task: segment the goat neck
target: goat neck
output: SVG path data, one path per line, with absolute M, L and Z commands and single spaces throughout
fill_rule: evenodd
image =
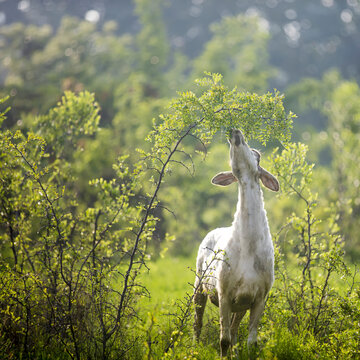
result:
M 257 235 L 261 229 L 264 229 L 264 224 L 267 228 L 267 222 L 266 215 L 263 204 L 263 194 L 259 182 L 255 183 L 251 183 L 239 184 L 238 188 L 238 199 L 237 208 L 234 217 L 233 223 L 233 227 L 235 227 L 238 234 L 244 233 L 245 230 L 248 235 L 251 231 L 252 232 Z

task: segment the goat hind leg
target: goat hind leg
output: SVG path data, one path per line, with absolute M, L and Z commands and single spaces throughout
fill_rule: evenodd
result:
M 196 291 L 194 295 L 195 312 L 194 319 L 194 340 L 198 342 L 199 340 L 202 327 L 203 320 L 203 316 L 206 304 L 207 299 L 207 295 L 203 293 L 201 287 L 195 290 Z

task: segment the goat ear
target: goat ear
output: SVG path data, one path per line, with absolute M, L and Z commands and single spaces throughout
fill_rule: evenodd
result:
M 211 181 L 213 185 L 227 186 L 237 181 L 236 177 L 235 177 L 231 171 L 227 171 L 229 172 L 223 172 L 218 174 L 213 177 Z
M 260 166 L 259 165 L 260 178 L 264 186 L 269 189 L 276 192 L 279 191 L 279 187 L 280 188 L 278 180 L 272 174 L 265 170 Z

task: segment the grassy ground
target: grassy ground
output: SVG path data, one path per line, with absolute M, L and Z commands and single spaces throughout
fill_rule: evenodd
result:
M 206 309 L 202 334 L 200 344 L 195 346 L 192 342 L 192 315 L 188 318 L 184 334 L 177 335 L 179 340 L 175 342 L 174 351 L 167 354 L 163 350 L 167 348 L 167 344 L 173 337 L 173 329 L 177 327 L 175 314 L 180 314 L 179 304 L 183 301 L 188 299 L 187 294 L 192 294 L 192 287 L 195 277 L 194 273 L 196 254 L 186 258 L 176 258 L 168 256 L 146 263 L 151 270 L 141 275 L 141 282 L 148 290 L 151 296 L 147 298 L 142 298 L 138 304 L 139 314 L 143 321 L 142 331 L 148 339 L 144 343 L 148 348 L 145 358 L 152 359 L 213 359 L 219 359 L 219 331 L 218 308 L 209 303 Z M 338 342 L 341 341 L 345 350 L 338 350 L 340 345 L 333 346 L 330 340 L 327 344 L 316 339 L 313 333 L 304 328 L 295 331 L 293 326 L 288 328 L 287 323 L 282 321 L 280 313 L 283 309 L 270 301 L 272 314 L 265 314 L 259 327 L 259 350 L 258 359 L 297 359 L 357 359 L 356 345 L 346 346 L 350 342 L 356 343 L 356 329 L 347 333 L 339 334 Z M 240 325 L 239 336 L 242 340 L 239 346 L 238 353 L 233 359 L 247 359 L 247 351 L 246 346 L 248 314 Z M 344 296 L 349 285 L 341 276 L 337 274 L 332 281 L 333 285 L 337 287 Z M 299 270 L 294 263 L 290 270 L 295 273 Z M 280 282 L 283 280 L 279 276 L 275 281 Z M 315 276 L 322 276 L 320 273 Z M 358 275 L 356 280 L 360 280 Z
M 167 256 L 148 263 L 149 271 L 141 275 L 141 284 L 146 287 L 151 296 L 148 298 L 142 298 L 139 304 L 140 313 L 145 320 L 144 325 L 145 330 L 157 345 L 153 345 L 151 349 L 151 356 L 149 350 L 147 356 L 150 359 L 161 359 L 165 358 L 180 359 L 199 359 L 214 360 L 219 358 L 218 349 L 219 334 L 218 313 L 218 309 L 212 305 L 207 307 L 204 320 L 203 335 L 204 340 L 200 345 L 194 346 L 192 338 L 192 327 L 193 317 L 192 313 L 187 319 L 185 328 L 179 338 L 179 342 L 175 342 L 174 351 L 171 350 L 166 356 L 160 349 L 166 349 L 166 341 L 171 339 L 172 335 L 165 336 L 167 332 L 171 333 L 176 318 L 173 314 L 181 314 L 179 305 L 185 308 L 184 303 L 188 303 L 193 291 L 193 284 L 195 279 L 195 275 L 194 271 L 195 267 L 196 253 L 191 256 L 186 258 L 182 257 L 173 257 Z M 161 343 L 161 339 L 168 337 L 165 342 Z M 213 322 L 208 320 L 213 318 Z
M 186 258 L 181 257 L 179 258 L 169 257 L 159 258 L 155 261 L 148 263 L 150 271 L 142 275 L 142 283 L 149 291 L 152 296 L 148 299 L 144 299 L 144 305 L 166 305 L 173 304 L 176 300 L 184 297 L 186 293 L 192 291 L 192 285 L 195 279 L 195 275 L 192 269 L 195 269 L 195 261 L 196 255 Z

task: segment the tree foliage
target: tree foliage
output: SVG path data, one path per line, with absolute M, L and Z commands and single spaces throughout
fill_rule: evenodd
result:
M 355 329 L 351 326 L 352 320 L 343 308 L 344 301 L 351 296 L 355 304 L 359 301 L 358 294 L 354 287 L 354 275 L 344 260 L 344 238 L 340 231 L 338 214 L 336 204 L 329 202 L 326 208 L 320 209 L 318 195 L 312 191 L 314 164 L 309 164 L 306 159 L 308 148 L 303 143 L 292 144 L 280 154 L 276 148 L 270 160 L 272 171 L 279 178 L 282 189 L 281 197 L 289 198 L 300 205 L 297 211 L 292 213 L 275 236 L 276 254 L 277 281 L 269 299 L 268 315 L 270 320 L 276 328 L 286 328 L 290 333 L 303 339 L 302 344 L 306 352 L 305 342 L 310 346 L 316 345 L 318 356 L 325 358 L 329 356 L 336 358 L 357 358 L 359 345 Z M 337 279 L 347 282 L 345 295 L 336 283 Z M 314 344 L 302 337 L 313 337 Z M 323 344 L 323 354 L 316 342 Z M 347 338 L 347 341 L 340 340 Z
M 131 279 L 128 274 L 127 285 L 123 281 L 122 289 L 113 289 L 113 283 L 124 273 L 129 261 L 127 254 L 133 237 L 132 233 L 138 225 L 141 210 L 129 204 L 136 188 L 137 169 L 131 171 L 125 166 L 124 159 L 120 159 L 115 168 L 119 180 L 108 182 L 102 179 L 94 180 L 91 184 L 99 189 L 99 205 L 94 208 L 85 208 L 77 201 L 76 180 L 71 168 L 71 155 L 78 149 L 80 138 L 95 132 L 99 121 L 98 107 L 92 94 L 82 93 L 77 96 L 68 92 L 57 107 L 39 120 L 36 132 L 6 131 L 1 134 L 1 243 L 2 249 L 1 270 L 2 348 L 2 357 L 24 356 L 31 357 L 39 355 L 44 343 L 56 358 L 65 350 L 70 358 L 97 357 L 107 358 L 110 352 L 108 343 L 113 341 L 114 333 L 118 336 L 124 326 L 123 319 L 131 313 L 131 307 L 127 306 L 130 296 Z M 121 352 L 126 350 L 126 342 L 116 348 Z M 150 230 L 146 221 L 143 227 L 144 234 Z M 68 120 L 69 116 L 75 124 L 75 129 Z M 68 130 L 64 136 L 65 119 Z
M 74 152 L 78 151 L 82 137 L 95 134 L 99 121 L 99 108 L 92 95 L 86 92 L 76 95 L 67 91 L 60 103 L 46 115 L 38 118 L 34 125 L 34 130 L 27 133 L 8 130 L 2 133 L 1 197 L 2 201 L 2 253 L 6 255 L 2 260 L 2 297 L 4 301 L 9 293 L 13 294 L 4 312 L 5 318 L 3 325 L 12 324 L 4 336 L 8 351 L 31 356 L 39 351 L 37 337 L 52 343 L 57 352 L 63 349 L 73 358 L 96 357 L 108 358 L 115 350 L 127 352 L 127 342 L 110 347 L 118 336 L 126 337 L 124 320 L 133 312 L 133 297 L 142 290 L 137 288 L 136 275 L 145 263 L 146 247 L 153 235 L 158 218 L 153 214 L 159 204 L 157 195 L 172 163 L 187 166 L 182 143 L 186 137 L 194 137 L 206 144 L 218 129 L 243 125 L 251 136 L 266 141 L 261 132 L 254 130 L 260 126 L 258 118 L 260 113 L 289 131 L 292 117 L 285 115 L 279 95 L 261 97 L 228 90 L 221 82 L 220 75 L 210 75 L 200 83 L 208 87 L 198 99 L 193 93 L 180 94 L 171 104 L 169 112 L 160 117 L 161 121 L 148 136 L 152 141 L 151 151 L 139 150 L 142 157 L 136 164 L 126 165 L 126 157 L 122 157 L 114 167 L 116 178 L 109 180 L 101 178 L 90 181 L 98 193 L 95 207 L 85 207 L 76 200 L 76 175 L 70 167 Z M 145 176 L 151 175 L 153 185 L 149 187 L 141 186 Z M 281 132 L 273 125 L 273 135 L 287 139 L 285 132 Z M 82 337 L 87 337 L 92 344 L 80 341 Z M 145 175 L 144 169 L 148 169 L 150 174 Z M 114 280 L 120 284 L 114 288 Z M 239 105 L 247 110 L 241 112 Z M 18 321 L 11 323 L 14 316 Z M 21 343 L 20 351 L 16 344 Z M 52 331 L 44 330 L 50 326 Z
M 241 128 L 249 139 L 256 139 L 265 145 L 270 138 L 278 140 L 285 143 L 289 141 L 292 121 L 294 114 L 285 112 L 282 102 L 282 97 L 278 92 L 261 95 L 240 92 L 236 89 L 230 90 L 223 84 L 221 74 L 210 74 L 205 78 L 198 80 L 198 84 L 205 89 L 199 97 L 191 91 L 180 93 L 179 97 L 171 103 L 169 113 L 160 116 L 161 122 L 148 137 L 154 142 L 153 154 L 156 159 L 163 159 L 168 152 L 171 145 L 179 135 L 187 131 L 192 134 L 206 145 L 216 133 L 222 129 L 227 133 L 232 129 Z

